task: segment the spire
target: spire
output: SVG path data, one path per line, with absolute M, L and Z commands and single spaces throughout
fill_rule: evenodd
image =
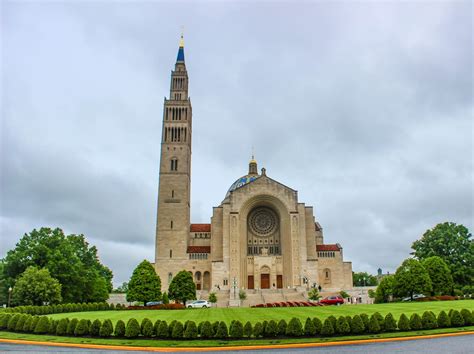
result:
M 249 175 L 258 175 L 257 162 L 254 157 L 254 156 L 253 152 L 252 155 L 251 159 L 249 163 Z
M 184 56 L 184 41 L 183 34 L 182 32 L 179 43 L 179 48 L 177 56 L 177 62 L 183 62 L 185 61 Z

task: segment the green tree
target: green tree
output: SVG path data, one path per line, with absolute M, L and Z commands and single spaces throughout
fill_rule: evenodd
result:
M 451 222 L 445 222 L 437 225 L 432 229 L 426 231 L 421 238 L 413 243 L 412 248 L 415 252 L 411 253 L 417 258 L 421 260 L 434 256 L 438 256 L 444 260 L 450 269 L 455 284 L 461 287 L 465 285 L 470 285 L 474 283 L 474 245 L 471 234 L 465 226 L 456 224 Z
M 89 321 L 85 319 L 81 319 L 77 324 L 76 328 L 75 326 L 74 335 L 77 336 L 81 336 L 88 335 L 89 333 L 89 327 L 90 329 Z
M 163 339 L 168 338 L 169 336 L 169 329 L 166 321 L 161 321 L 157 332 L 157 337 Z
M 43 316 L 41 317 L 40 317 L 35 327 L 34 332 L 36 334 L 45 334 L 49 332 L 49 329 L 51 324 L 51 320 L 47 316 Z
M 24 235 L 12 250 L 8 251 L 3 263 L 3 273 L 1 277 L 8 286 L 12 286 L 16 279 L 29 267 L 46 268 L 54 279 L 58 280 L 61 285 L 61 294 L 63 302 L 78 302 L 105 301 L 108 296 L 108 292 L 112 290 L 112 271 L 100 263 L 95 246 L 89 246 L 85 239 L 84 235 L 65 235 L 61 229 L 40 228 Z M 106 291 L 99 291 L 97 286 L 105 286 Z M 94 298 L 99 292 L 103 297 L 106 293 L 105 298 Z M 103 278 L 106 282 L 99 282 L 96 278 Z
M 172 328 L 171 337 L 174 339 L 179 339 L 183 338 L 184 331 L 184 327 L 182 323 L 178 321 L 172 326 Z
M 275 320 L 270 320 L 265 328 L 264 333 L 266 337 L 275 337 L 277 336 L 279 331 L 278 329 L 278 325 Z
M 443 295 L 452 293 L 454 284 L 450 269 L 446 263 L 441 257 L 437 256 L 433 256 L 423 259 L 421 262 L 427 271 L 431 280 L 432 286 L 432 295 Z
M 137 301 L 142 302 L 146 305 L 147 302 L 160 300 L 161 296 L 161 281 L 152 264 L 146 260 L 144 260 L 136 267 L 129 282 L 126 296 L 126 300 L 130 302 Z
M 320 334 L 321 333 L 322 323 L 320 319 L 316 317 L 312 319 L 316 334 Z
M 375 294 L 375 303 L 384 303 L 388 302 L 390 298 L 393 294 L 394 276 L 392 275 L 388 275 L 390 276 L 386 276 L 382 279 L 377 287 Z
M 308 293 L 308 298 L 313 301 L 318 301 L 321 297 L 317 288 L 312 288 Z
M 61 303 L 61 284 L 56 279 L 52 278 L 48 270 L 46 269 L 39 269 L 34 266 L 29 266 L 18 278 L 12 292 L 12 299 L 15 304 L 22 305 L 42 305 L 45 303 Z
M 408 331 L 412 328 L 410 328 L 410 323 L 408 317 L 403 313 L 402 313 L 399 319 L 398 323 L 398 327 L 400 331 Z
M 196 300 L 196 287 L 193 281 L 192 275 L 188 271 L 182 270 L 176 274 L 173 278 L 169 286 L 168 292 L 169 294 L 169 298 L 184 304 L 189 300 Z
M 209 295 L 208 300 L 210 303 L 215 304 L 217 301 L 217 297 L 216 293 L 212 292 Z
M 164 292 L 162 296 L 162 300 L 163 304 L 169 304 L 169 300 L 168 293 L 166 292 Z
M 263 334 L 263 327 L 261 322 L 257 322 L 253 327 L 253 336 L 256 338 L 258 338 L 262 336 Z
M 128 291 L 128 282 L 123 282 L 121 285 L 116 288 L 112 290 L 112 293 L 127 293 Z
M 452 328 L 453 327 L 459 327 L 464 325 L 464 319 L 458 310 L 453 310 L 450 315 L 450 320 Z
M 339 294 L 343 299 L 351 298 L 350 297 L 350 296 L 346 291 L 342 290 L 341 290 Z
M 357 287 L 366 286 L 376 286 L 378 282 L 377 281 L 377 277 L 366 272 L 353 272 L 353 286 L 359 286 Z
M 406 259 L 398 269 L 395 274 L 394 285 L 394 294 L 399 297 L 410 296 L 413 300 L 413 295 L 417 293 L 421 293 L 423 294 L 430 293 L 432 288 L 431 281 L 427 271 L 419 261 L 415 259 Z

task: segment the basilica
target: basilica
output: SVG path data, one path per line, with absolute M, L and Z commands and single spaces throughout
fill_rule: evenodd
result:
M 250 293 L 264 289 L 268 292 L 299 291 L 302 295 L 314 286 L 324 292 L 335 292 L 352 289 L 352 263 L 343 260 L 343 249 L 339 243 L 325 244 L 323 236 L 323 229 L 314 216 L 313 208 L 298 200 L 298 192 L 270 177 L 264 168 L 259 169 L 253 156 L 244 175 L 231 184 L 220 205 L 213 208 L 210 223 L 191 224 L 190 217 L 191 157 L 192 145 L 192 107 L 188 92 L 188 74 L 186 70 L 183 39 L 181 38 L 175 67 L 171 74 L 170 97 L 164 100 L 156 234 L 155 267 L 162 281 L 163 290 L 167 289 L 174 274 L 184 269 L 192 274 L 198 291 L 220 291 L 232 298 L 232 290 L 241 289 Z

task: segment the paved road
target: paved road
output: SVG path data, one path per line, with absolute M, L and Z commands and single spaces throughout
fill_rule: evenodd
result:
M 260 354 L 268 352 L 277 353 L 326 353 L 330 354 L 349 353 L 362 353 L 366 354 L 385 353 L 422 353 L 431 354 L 465 354 L 474 352 L 474 335 L 466 335 L 462 336 L 434 338 L 395 342 L 364 344 L 327 347 L 320 347 L 296 349 L 280 349 L 245 351 L 225 351 L 225 353 L 232 353 L 249 354 L 251 353 Z M 8 353 L 12 352 L 49 354 L 54 353 L 74 353 L 78 352 L 83 353 L 99 354 L 100 353 L 109 354 L 113 352 L 119 352 L 120 354 L 131 353 L 144 353 L 148 351 L 130 351 L 108 350 L 84 349 L 65 347 L 54 347 L 31 345 L 26 345 L 8 344 L 0 343 L 0 353 Z M 215 354 L 217 352 L 203 352 Z

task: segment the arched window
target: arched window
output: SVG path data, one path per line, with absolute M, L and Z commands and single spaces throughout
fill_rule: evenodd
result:
M 326 281 L 330 281 L 331 279 L 331 273 L 330 269 L 326 268 L 325 270 L 324 268 L 324 280 Z
M 168 283 L 171 283 L 173 276 L 174 275 L 170 272 L 168 275 Z
M 170 163 L 170 167 L 171 171 L 177 171 L 178 169 L 178 160 L 176 158 L 172 158 L 174 159 L 171 159 Z

